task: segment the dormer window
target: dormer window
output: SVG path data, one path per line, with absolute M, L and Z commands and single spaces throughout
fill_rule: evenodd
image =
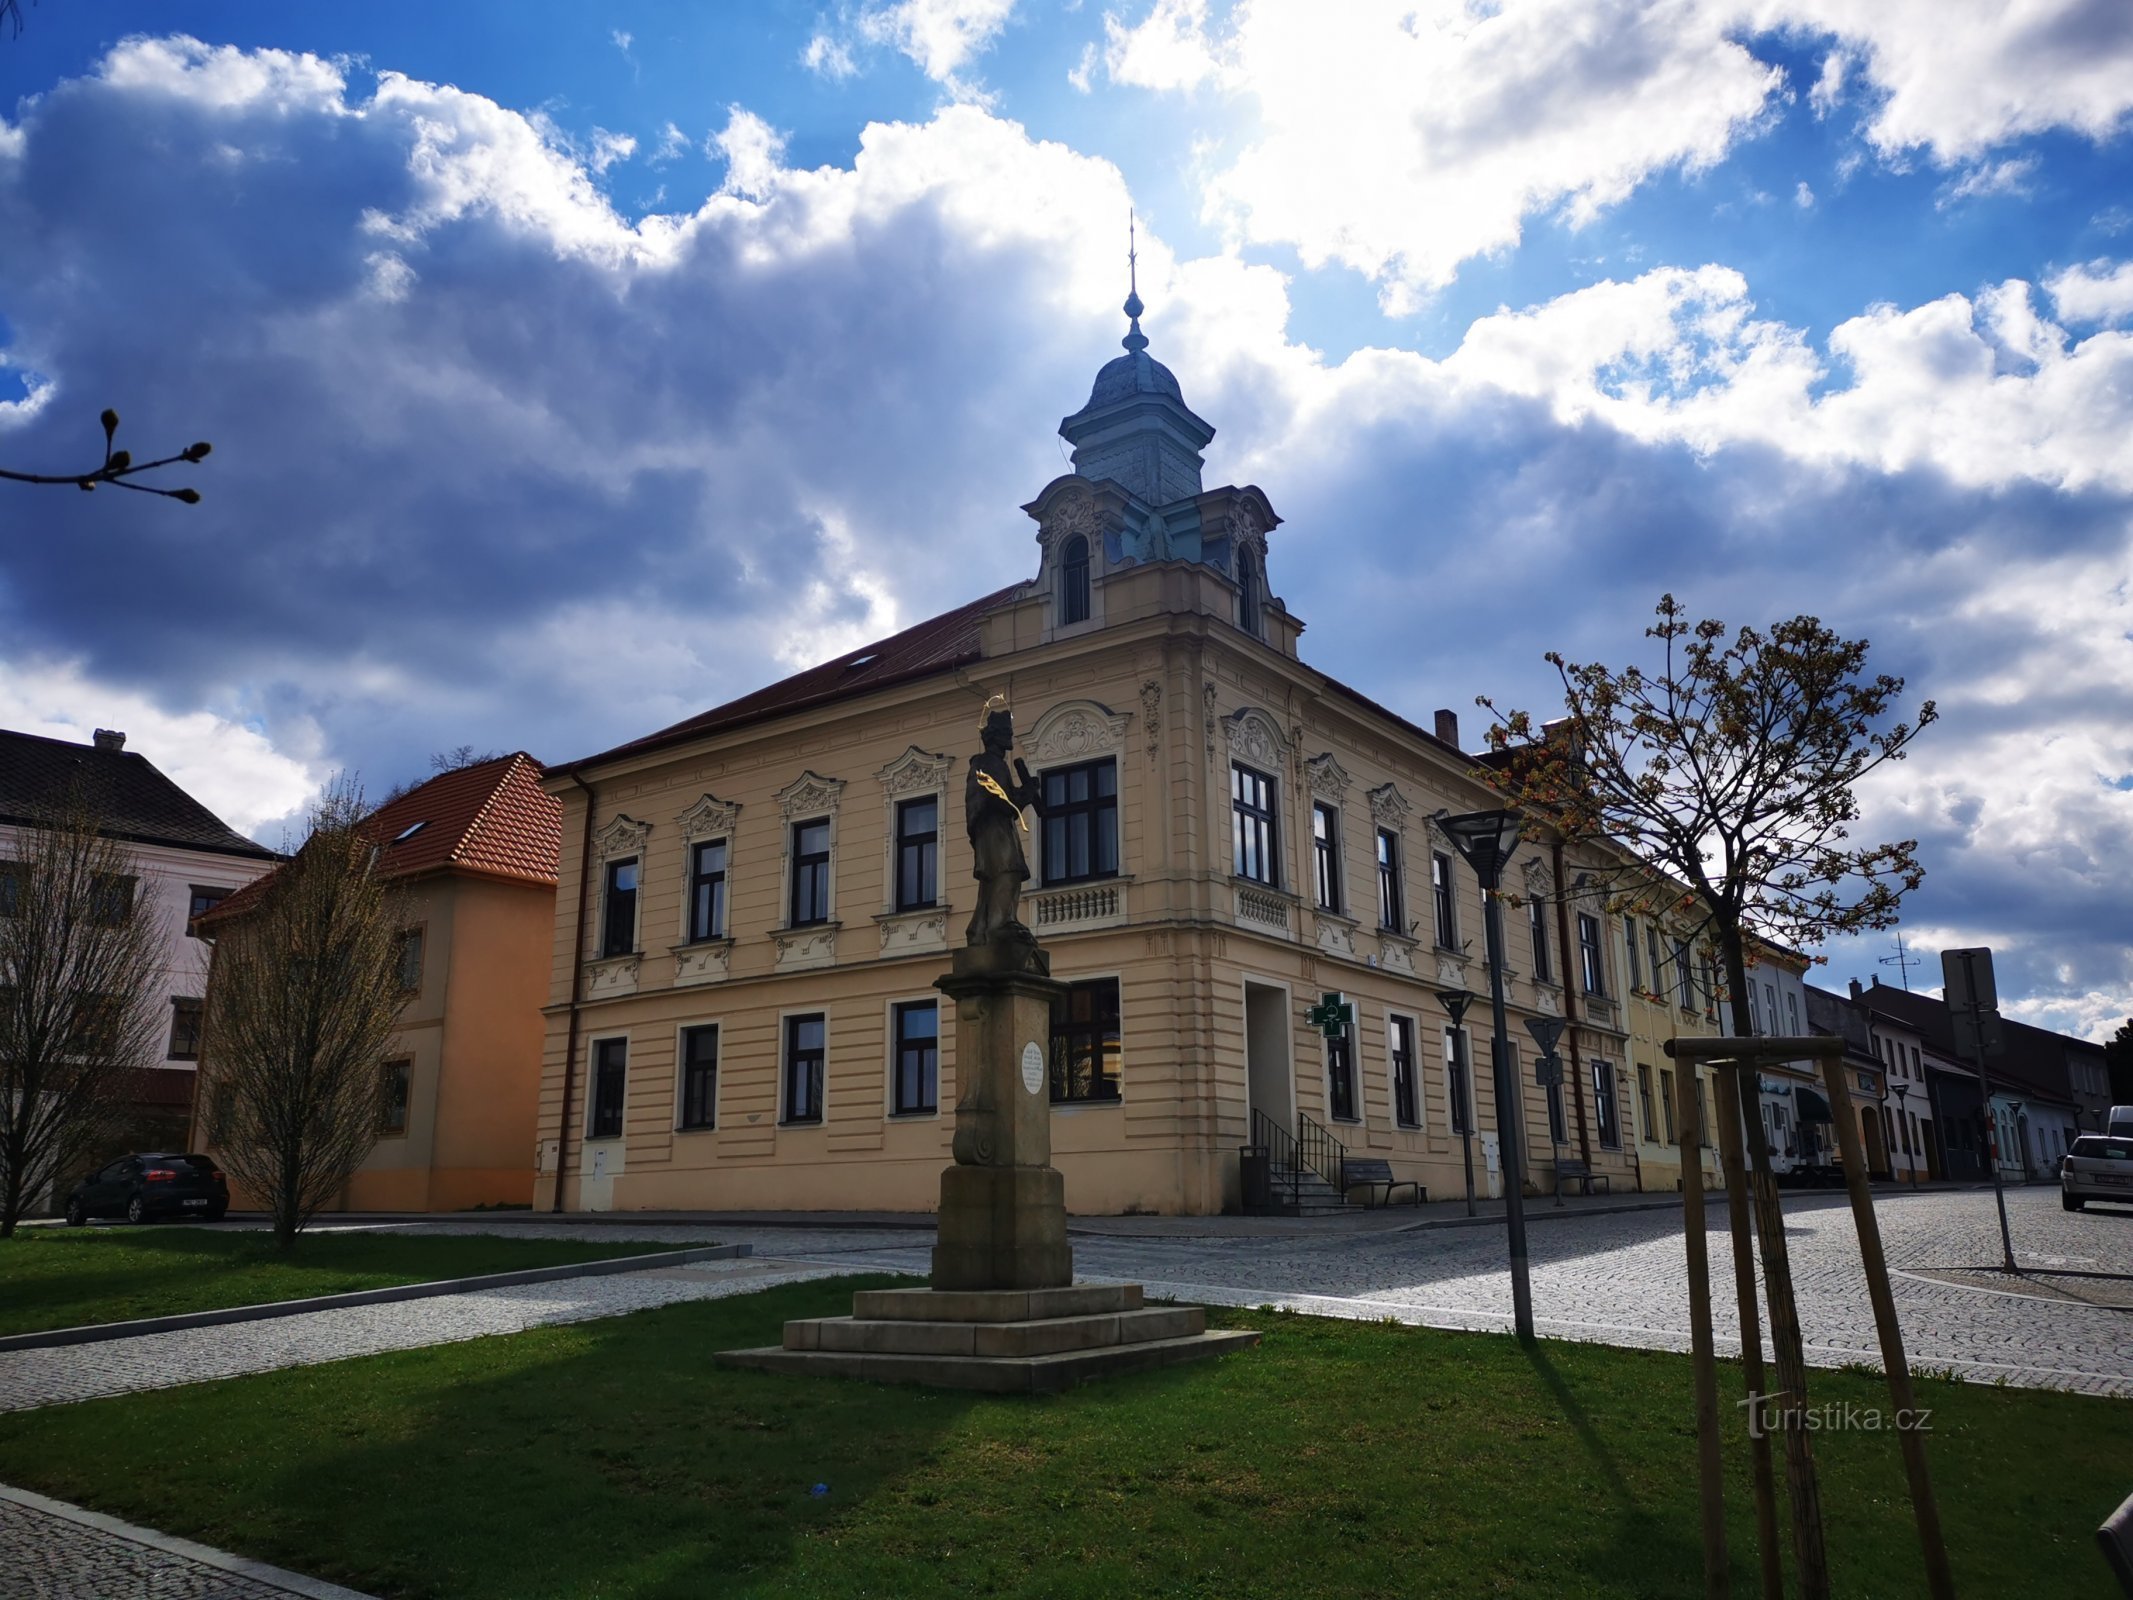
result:
M 1091 606 L 1090 583 L 1090 552 L 1087 537 L 1075 534 L 1064 543 L 1061 552 L 1060 622 L 1062 626 L 1083 622 L 1089 619 Z
M 1238 605 L 1238 625 L 1244 631 L 1256 637 L 1260 632 L 1259 573 L 1257 556 L 1251 548 L 1243 547 L 1238 550 L 1237 571 L 1239 588 Z

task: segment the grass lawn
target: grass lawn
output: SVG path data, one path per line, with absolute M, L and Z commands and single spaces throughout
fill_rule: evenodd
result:
M 680 1248 L 674 1245 L 622 1240 L 588 1242 L 500 1237 L 341 1232 L 306 1234 L 289 1257 L 279 1256 L 267 1231 L 212 1231 L 179 1224 L 149 1228 L 24 1229 L 0 1245 L 0 1334 L 12 1334 L 273 1301 Z
M 0 1417 L 0 1478 L 390 1597 L 1085 1596 L 1688 1596 L 1701 1592 L 1689 1371 L 1686 1358 L 1548 1341 L 1527 1352 L 1508 1338 L 1252 1313 L 1221 1318 L 1266 1329 L 1261 1347 L 1205 1366 L 1119 1379 L 1047 1399 L 992 1398 L 715 1369 L 706 1351 L 771 1341 L 787 1316 L 839 1313 L 871 1278 L 791 1286 L 750 1297 Z M 2133 1484 L 2133 1403 L 1925 1381 L 1920 1402 L 1933 1408 L 1930 1453 L 1959 1587 L 1966 1594 L 2101 1595 L 2109 1584 L 2090 1531 Z M 1889 1433 L 1817 1434 L 1836 1592 L 1849 1600 L 1922 1593 L 1898 1452 Z M 1745 1428 L 1728 1418 L 1736 1592 L 1754 1593 Z M 1815 1400 L 1879 1407 L 1886 1390 L 1863 1373 L 1815 1374 Z

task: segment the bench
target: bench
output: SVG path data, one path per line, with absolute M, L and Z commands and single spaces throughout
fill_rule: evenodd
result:
M 1554 1164 L 1558 1193 L 1566 1183 L 1574 1184 L 1582 1183 L 1584 1192 L 1588 1197 L 1594 1192 L 1593 1185 L 1599 1183 L 1601 1193 L 1611 1193 L 1610 1177 L 1604 1174 L 1594 1174 L 1586 1161 L 1559 1159 Z
M 1343 1178 L 1346 1188 L 1364 1187 L 1366 1191 L 1366 1207 L 1373 1207 L 1378 1203 L 1374 1197 L 1378 1189 L 1383 1188 L 1386 1205 L 1392 1204 L 1398 1188 L 1405 1187 L 1413 1191 L 1413 1204 L 1418 1206 L 1426 1200 L 1426 1190 L 1416 1181 L 1395 1179 L 1388 1161 L 1381 1159 L 1361 1159 L 1349 1158 L 1343 1164 Z

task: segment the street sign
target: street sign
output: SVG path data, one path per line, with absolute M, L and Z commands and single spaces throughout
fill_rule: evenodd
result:
M 1319 1005 L 1307 1009 L 1307 1020 L 1328 1038 L 1338 1038 L 1354 1022 L 1354 1008 L 1342 992 L 1327 992 L 1322 994 Z
M 2004 1032 L 2001 1019 L 1995 1011 L 1980 1012 L 1950 1007 L 1949 1016 L 1958 1058 L 1974 1063 L 1982 1056 L 1997 1056 L 2004 1053 Z
M 1560 1058 L 1553 1055 L 1548 1055 L 1539 1058 L 1536 1063 L 1536 1084 L 1543 1088 L 1559 1087 L 1562 1082 L 1562 1064 Z
M 1989 947 L 1944 950 L 1941 954 L 1944 979 L 1944 1001 L 1952 1009 L 1974 1007 L 1985 1010 L 1997 1010 L 1997 1002 L 1991 951 Z

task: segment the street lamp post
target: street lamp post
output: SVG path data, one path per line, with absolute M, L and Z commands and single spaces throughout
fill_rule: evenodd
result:
M 1492 1062 L 1499 1134 L 1503 1144 L 1506 1212 L 1516 1333 L 1523 1341 L 1534 1338 L 1522 1189 L 1524 1175 L 1522 1094 L 1511 1067 L 1503 978 L 1503 939 L 1499 893 L 1501 874 L 1517 844 L 1522 819 L 1513 811 L 1498 810 L 1438 817 L 1437 824 L 1474 870 L 1483 892 L 1492 1015 Z
M 1536 1064 L 1536 1080 L 1548 1094 L 1549 1116 L 1552 1155 L 1556 1164 L 1555 1205 L 1560 1209 L 1564 1204 L 1561 1189 L 1561 1140 L 1558 1132 L 1559 1120 L 1557 1113 L 1561 1103 L 1562 1063 L 1554 1049 L 1565 1026 L 1564 1020 L 1556 1017 L 1529 1017 L 1525 1025 L 1538 1047 L 1539 1055 Z
M 1452 1052 L 1447 1064 L 1451 1079 L 1451 1113 L 1455 1130 L 1461 1138 L 1465 1181 L 1466 1214 L 1472 1218 L 1476 1213 L 1471 1141 L 1473 1121 L 1473 1109 L 1470 1068 L 1466 1056 L 1463 1016 L 1474 996 L 1464 989 L 1438 991 L 1438 998 L 1452 1021 Z

